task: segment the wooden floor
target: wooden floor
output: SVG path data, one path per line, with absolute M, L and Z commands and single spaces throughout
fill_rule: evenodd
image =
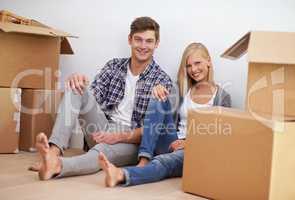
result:
M 112 200 L 116 199 L 125 200 L 125 199 L 132 200 L 171 200 L 202 200 L 203 198 L 188 194 L 181 191 L 181 178 L 168 179 L 160 182 L 136 186 L 128 187 L 104 188 L 104 175 L 102 171 L 98 173 L 91 175 L 58 179 L 47 181 L 39 181 L 37 174 L 38 173 L 27 171 L 27 167 L 36 160 L 36 154 L 32 153 L 22 152 L 18 154 L 0 154 L 0 200 L 45 200 L 68 199 L 73 200 L 77 199 L 90 200 Z M 72 151 L 67 154 L 68 155 L 76 154 L 76 151 Z

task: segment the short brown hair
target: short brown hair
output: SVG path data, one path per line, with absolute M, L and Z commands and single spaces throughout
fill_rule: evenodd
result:
M 130 37 L 134 36 L 133 35 L 133 34 L 146 31 L 149 30 L 151 30 L 155 32 L 155 37 L 158 42 L 159 38 L 159 31 L 160 27 L 158 23 L 153 19 L 149 17 L 138 17 L 131 23 L 130 30 Z

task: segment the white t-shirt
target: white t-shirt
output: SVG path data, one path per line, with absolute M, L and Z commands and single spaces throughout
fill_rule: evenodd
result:
M 128 67 L 127 72 L 126 79 L 124 96 L 118 107 L 115 108 L 111 115 L 111 119 L 116 122 L 130 127 L 131 125 L 131 119 L 134 106 L 135 93 L 136 89 L 136 85 L 138 78 L 139 80 L 139 75 L 135 76 L 134 76 L 130 70 L 130 67 Z
M 179 139 L 183 139 L 186 137 L 187 125 L 187 118 L 188 110 L 190 109 L 194 109 L 213 106 L 215 97 L 217 92 L 217 87 L 216 89 L 210 100 L 205 104 L 200 104 L 196 103 L 192 100 L 190 95 L 191 91 L 190 89 L 187 94 L 185 96 L 182 104 L 179 111 L 180 119 L 178 126 L 179 131 L 177 132 L 178 136 Z

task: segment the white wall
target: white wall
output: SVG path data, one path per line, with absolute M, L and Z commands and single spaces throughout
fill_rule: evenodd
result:
M 46 24 L 64 30 L 80 37 L 77 39 L 70 39 L 76 55 L 70 56 L 62 56 L 60 64 L 62 73 L 62 80 L 72 72 L 81 72 L 93 77 L 106 61 L 114 57 L 122 57 L 129 56 L 129 49 L 127 38 L 131 21 L 138 16 L 150 16 L 157 20 L 161 27 L 161 41 L 159 49 L 156 51 L 155 58 L 165 71 L 175 80 L 176 74 L 182 51 L 187 44 L 193 41 L 203 42 L 210 50 L 214 63 L 216 82 L 229 84 L 225 87 L 232 96 L 234 107 L 243 108 L 245 94 L 247 74 L 246 57 L 234 62 L 218 57 L 222 52 L 249 30 L 295 31 L 295 0 L 229 0 L 225 1 L 215 0 L 181 0 L 176 1 L 154 0 L 54 0 L 47 1 L 43 0 L 0 0 L 0 9 L 7 9 L 20 15 L 36 19 Z

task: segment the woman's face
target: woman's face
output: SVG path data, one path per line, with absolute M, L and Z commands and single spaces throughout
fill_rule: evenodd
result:
M 194 53 L 188 57 L 186 66 L 188 75 L 190 77 L 197 82 L 208 81 L 208 77 L 209 71 L 210 62 L 209 60 L 202 57 L 201 57 L 199 53 Z

